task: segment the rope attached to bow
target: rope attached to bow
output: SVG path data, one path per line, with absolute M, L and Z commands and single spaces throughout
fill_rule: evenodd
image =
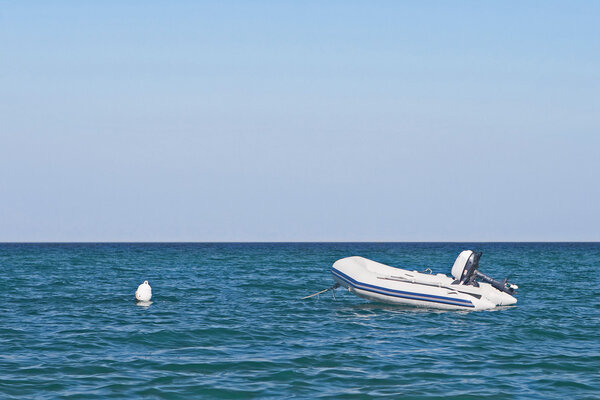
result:
M 333 291 L 341 285 L 339 283 L 335 283 L 332 287 L 325 289 L 316 293 L 312 294 L 308 296 L 303 297 L 302 300 L 307 299 L 311 297 L 316 296 L 320 294 L 324 293 L 330 290 L 332 291 L 334 299 L 336 298 L 335 295 L 335 291 Z

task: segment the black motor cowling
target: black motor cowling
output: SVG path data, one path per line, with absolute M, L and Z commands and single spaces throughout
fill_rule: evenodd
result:
M 467 285 L 472 284 L 475 282 L 476 275 L 475 274 L 479 267 L 479 261 L 482 255 L 482 252 L 472 252 L 472 253 L 467 261 L 462 274 L 460 281 L 460 283 Z

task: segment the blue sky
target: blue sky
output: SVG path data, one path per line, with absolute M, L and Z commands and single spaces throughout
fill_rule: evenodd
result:
M 600 240 L 600 2 L 384 2 L 322 1 L 294 2 L 32 2 L 0 1 L 0 241 L 441 241 Z

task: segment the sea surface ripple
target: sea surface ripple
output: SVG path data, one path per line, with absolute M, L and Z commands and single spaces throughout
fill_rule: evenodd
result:
M 534 398 L 555 399 L 600 398 L 600 243 L 211 243 L 99 244 L 0 244 L 0 398 L 73 399 L 118 398 L 361 398 L 380 397 L 426 399 Z M 509 275 L 520 286 L 517 305 L 491 311 L 463 312 L 405 308 L 368 302 L 339 289 L 335 301 L 330 292 L 304 301 L 300 298 L 332 285 L 329 268 L 336 259 L 357 254 L 397 267 L 446 273 L 462 249 L 482 250 L 481 271 L 499 279 Z M 135 304 L 133 292 L 144 279 L 153 286 L 152 304 L 144 307 Z

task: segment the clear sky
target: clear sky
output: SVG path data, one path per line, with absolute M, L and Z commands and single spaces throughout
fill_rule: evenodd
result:
M 184 2 L 170 1 L 28 2 L 0 0 L 0 241 L 445 241 L 600 240 L 600 2 L 546 1 L 465 2 L 419 1 L 246 1 Z

